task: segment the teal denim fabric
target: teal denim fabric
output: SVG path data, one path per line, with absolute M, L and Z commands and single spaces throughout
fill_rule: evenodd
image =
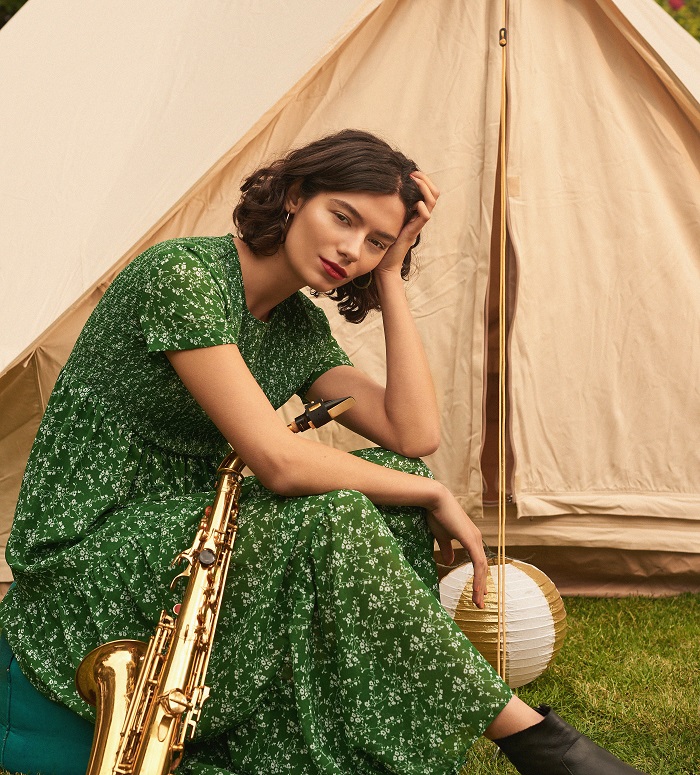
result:
M 0 765 L 10 772 L 25 775 L 84 775 L 87 767 L 93 734 L 93 725 L 64 706 L 49 699 L 36 690 L 22 673 L 3 633 L 0 637 Z

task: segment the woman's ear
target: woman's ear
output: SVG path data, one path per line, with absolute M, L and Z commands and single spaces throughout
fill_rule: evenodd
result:
M 297 180 L 290 185 L 285 196 L 285 208 L 291 215 L 298 211 L 303 200 L 300 194 L 301 180 Z

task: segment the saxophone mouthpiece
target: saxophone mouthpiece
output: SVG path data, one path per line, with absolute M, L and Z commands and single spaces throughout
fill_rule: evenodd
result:
M 355 404 L 355 400 L 352 396 L 343 398 L 326 401 L 321 400 L 305 403 L 304 412 L 294 419 L 294 421 L 288 425 L 289 429 L 294 433 L 306 431 L 310 428 L 319 428 L 332 420 Z

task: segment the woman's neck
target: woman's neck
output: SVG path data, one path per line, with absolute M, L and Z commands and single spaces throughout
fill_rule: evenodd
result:
M 256 256 L 239 237 L 234 237 L 240 263 L 247 306 L 252 315 L 262 321 L 268 321 L 273 308 L 303 287 L 298 278 L 292 273 L 283 253 L 283 247 L 271 256 Z

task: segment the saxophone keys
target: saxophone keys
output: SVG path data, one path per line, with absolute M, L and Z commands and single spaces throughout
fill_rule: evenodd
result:
M 191 707 L 191 704 L 183 691 L 179 689 L 173 689 L 159 699 L 164 709 L 172 716 L 179 716 Z
M 200 685 L 194 689 L 190 709 L 187 715 L 185 722 L 182 739 L 184 741 L 188 737 L 193 739 L 196 729 L 201 713 L 202 707 L 209 697 L 211 688 L 205 685 Z
M 178 580 L 182 579 L 189 578 L 191 574 L 191 566 L 188 566 L 179 574 L 173 578 L 170 584 L 170 590 L 173 590 Z
M 203 567 L 208 568 L 215 564 L 217 557 L 216 553 L 210 548 L 204 548 L 199 554 L 198 558 L 200 563 Z
M 171 568 L 176 566 L 179 562 L 184 562 L 190 567 L 193 563 L 193 553 L 191 548 L 180 553 L 171 561 L 170 566 Z

